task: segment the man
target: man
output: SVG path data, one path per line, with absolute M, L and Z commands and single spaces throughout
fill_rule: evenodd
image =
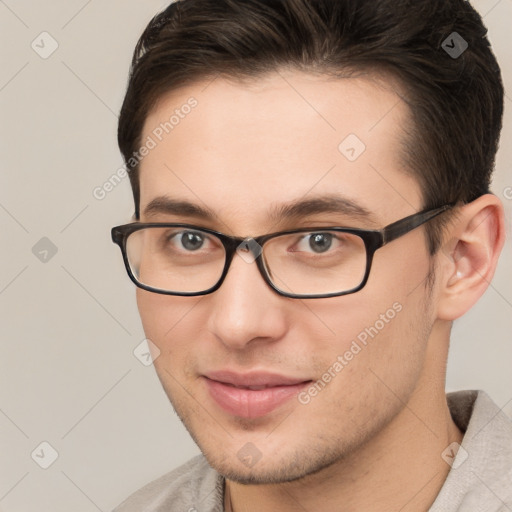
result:
M 499 68 L 490 49 L 479 15 L 463 0 L 184 0 L 174 3 L 152 20 L 137 45 L 119 124 L 119 144 L 129 169 L 136 207 L 135 223 L 113 229 L 113 240 L 121 246 L 129 275 L 137 285 L 138 307 L 160 381 L 178 415 L 204 454 L 139 490 L 115 511 L 426 511 L 502 511 L 512 509 L 512 424 L 484 392 L 468 391 L 445 395 L 445 374 L 451 324 L 469 310 L 490 284 L 504 240 L 503 207 L 488 189 L 502 121 L 503 91 Z

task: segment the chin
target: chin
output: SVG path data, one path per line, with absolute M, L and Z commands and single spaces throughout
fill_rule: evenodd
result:
M 315 459 L 305 450 L 287 455 L 285 459 L 264 461 L 265 455 L 251 467 L 246 466 L 237 456 L 233 457 L 229 456 L 219 460 L 219 454 L 213 454 L 201 448 L 201 450 L 211 466 L 219 473 L 227 479 L 243 485 L 261 485 L 278 484 L 297 481 L 321 471 L 337 462 L 338 458 L 334 453 L 329 457 L 325 456 Z

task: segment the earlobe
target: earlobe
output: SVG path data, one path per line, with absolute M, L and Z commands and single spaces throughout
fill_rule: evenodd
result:
M 438 319 L 453 321 L 466 313 L 477 301 L 483 294 L 492 280 L 504 242 L 504 216 L 502 204 L 498 198 L 491 194 L 485 194 L 474 201 L 461 207 L 457 218 L 447 230 L 446 236 L 450 240 L 439 253 L 441 278 L 438 308 Z

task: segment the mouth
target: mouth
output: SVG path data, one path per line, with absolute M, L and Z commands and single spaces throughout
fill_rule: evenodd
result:
M 310 379 L 306 380 L 262 372 L 258 373 L 237 374 L 223 371 L 225 372 L 213 372 L 202 377 L 208 390 L 210 396 L 219 408 L 231 415 L 244 418 L 258 418 L 266 415 L 283 405 L 299 393 L 304 388 L 312 382 Z

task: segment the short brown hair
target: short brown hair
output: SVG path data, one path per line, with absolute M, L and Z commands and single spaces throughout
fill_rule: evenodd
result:
M 135 204 L 135 218 L 139 218 L 139 165 L 129 161 L 139 146 L 145 119 L 160 98 L 167 92 L 202 79 L 219 75 L 241 79 L 254 78 L 285 67 L 332 76 L 372 71 L 389 75 L 400 83 L 412 115 L 412 127 L 403 140 L 403 161 L 421 185 L 425 209 L 453 202 L 469 202 L 488 191 L 502 124 L 504 94 L 500 70 L 486 35 L 487 31 L 479 15 L 466 0 L 178 0 L 154 17 L 144 31 L 136 46 L 131 66 L 128 87 L 119 118 L 118 143 L 129 171 Z M 430 252 L 434 253 L 439 243 L 440 223 L 433 222 L 427 228 Z

